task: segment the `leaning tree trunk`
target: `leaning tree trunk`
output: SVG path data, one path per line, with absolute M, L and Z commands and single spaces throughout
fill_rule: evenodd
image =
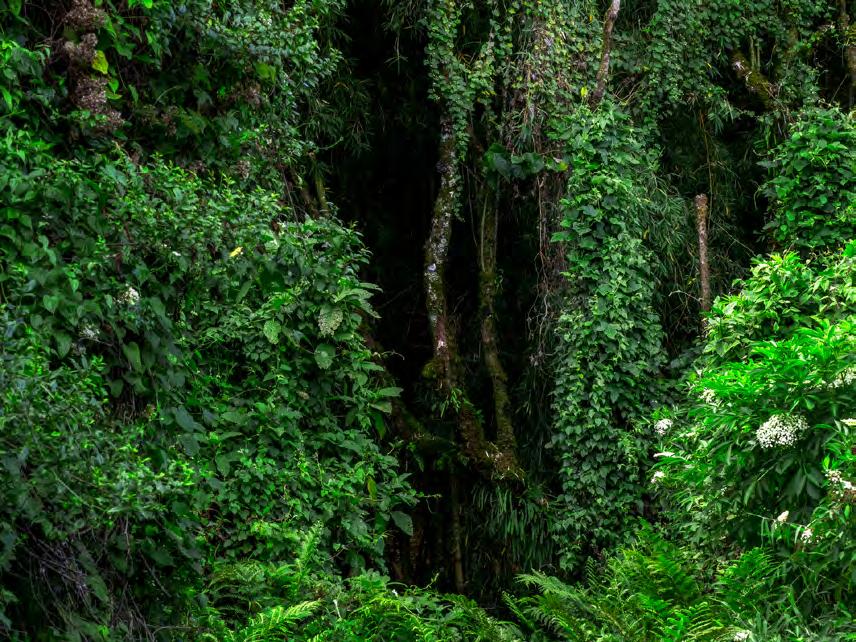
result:
M 596 78 L 595 88 L 590 97 L 589 103 L 592 108 L 596 108 L 601 101 L 605 93 L 609 70 L 611 56 L 613 37 L 613 30 L 620 8 L 620 0 L 612 0 L 610 7 L 607 12 L 604 22 L 602 51 L 600 64 Z

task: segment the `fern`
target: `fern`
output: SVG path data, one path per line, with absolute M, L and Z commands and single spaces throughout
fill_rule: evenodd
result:
M 320 607 L 320 602 L 304 602 L 287 607 L 276 606 L 266 610 L 250 619 L 248 625 L 230 637 L 228 642 L 263 642 L 280 639 L 285 640 L 289 638 L 293 624 L 312 615 Z
M 740 629 L 733 622 L 739 609 L 744 607 L 753 592 L 761 590 L 770 571 L 768 557 L 760 551 L 749 552 L 724 572 L 719 580 L 706 590 L 693 572 L 686 553 L 657 534 L 649 526 L 643 526 L 634 545 L 621 550 L 602 565 L 587 564 L 585 585 L 569 585 L 556 578 L 537 572 L 520 576 L 518 581 L 537 592 L 533 596 L 511 603 L 513 612 L 522 614 L 521 620 L 534 630 L 538 628 L 561 635 L 571 640 L 611 640 L 647 642 L 653 640 L 699 642 L 718 642 L 732 639 Z

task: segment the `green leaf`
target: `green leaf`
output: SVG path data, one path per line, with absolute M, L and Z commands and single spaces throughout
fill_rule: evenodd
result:
M 101 73 L 107 75 L 109 68 L 108 62 L 104 52 L 100 50 L 97 50 L 93 58 L 92 63 L 92 68 Z
M 392 406 L 390 401 L 385 400 L 370 402 L 369 406 L 381 411 L 382 412 L 388 414 L 392 414 Z
M 403 389 L 398 387 L 386 387 L 388 388 L 383 388 L 377 391 L 377 395 L 380 397 L 398 397 Z
M 322 342 L 316 349 L 314 353 L 315 360 L 317 364 L 321 369 L 326 370 L 332 365 L 335 354 L 335 348 L 331 345 Z
M 57 351 L 60 357 L 64 357 L 69 352 L 71 345 L 72 341 L 70 336 L 62 332 L 58 332 L 54 334 L 54 338 L 57 344 Z
M 51 313 L 55 312 L 59 305 L 61 301 L 61 297 L 58 295 L 44 295 L 42 298 L 42 302 L 45 308 Z
M 274 344 L 278 343 L 281 330 L 281 324 L 274 320 L 269 320 L 264 324 L 263 333 L 270 343 Z
M 199 453 L 200 448 L 198 440 L 196 436 L 197 435 L 184 433 L 178 437 L 179 441 L 188 455 L 192 457 Z
M 410 516 L 400 511 L 393 511 L 390 516 L 396 526 L 409 536 L 413 536 L 413 523 Z
M 133 341 L 122 346 L 123 352 L 131 365 L 133 370 L 137 372 L 142 372 L 143 368 L 140 353 L 140 347 Z
M 225 476 L 229 474 L 231 465 L 231 457 L 226 454 L 220 454 L 215 457 L 215 462 L 218 470 L 221 474 Z
M 173 414 L 178 425 L 184 430 L 190 432 L 201 430 L 202 426 L 194 419 L 184 406 L 179 407 L 174 409 Z

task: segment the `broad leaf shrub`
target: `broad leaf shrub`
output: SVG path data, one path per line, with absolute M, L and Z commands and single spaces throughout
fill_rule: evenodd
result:
M 176 616 L 181 587 L 193 586 L 214 560 L 252 557 L 260 561 L 283 559 L 293 552 L 305 527 L 319 523 L 329 572 L 383 565 L 384 533 L 415 498 L 392 455 L 382 452 L 377 438 L 397 389 L 380 386 L 376 366 L 358 328 L 373 312 L 368 300 L 374 287 L 359 281 L 356 273 L 367 257 L 356 234 L 330 220 L 297 223 L 270 192 L 240 192 L 227 180 L 205 180 L 158 159 L 139 166 L 122 153 L 64 161 L 47 154 L 41 144 L 10 128 L 0 154 L 0 191 L 5 204 L 0 232 L 0 277 L 5 319 L 3 441 L 4 497 L 14 498 L 6 521 L 2 567 L 6 625 L 39 621 L 58 635 L 77 630 L 119 639 L 140 634 L 147 621 L 168 621 Z M 60 579 L 50 590 L 32 556 L 42 559 Z
M 758 263 L 739 294 L 718 300 L 711 317 L 710 334 L 701 373 L 693 380 L 690 404 L 662 427 L 667 430 L 653 475 L 654 486 L 665 490 L 678 513 L 683 535 L 700 547 L 769 545 L 793 584 L 799 606 L 808 614 L 852 599 L 856 582 L 856 550 L 852 509 L 853 418 L 856 413 L 856 306 L 856 246 L 852 242 L 842 251 L 807 263 L 791 253 Z
M 793 126 L 789 137 L 773 150 L 771 159 L 764 164 L 769 168 L 770 176 L 764 190 L 771 200 L 773 217 L 767 227 L 781 246 L 807 250 L 826 247 L 835 248 L 856 237 L 856 150 L 856 126 L 852 116 L 835 109 L 814 108 L 801 113 Z
M 4 304 L 0 316 L 3 341 L 0 348 L 0 432 L 2 512 L 0 567 L 3 589 L 0 599 L 1 625 L 14 628 L 12 618 L 38 618 L 42 608 L 50 603 L 50 620 L 72 617 L 81 633 L 95 637 L 105 612 L 133 609 L 133 594 L 122 598 L 122 585 L 129 581 L 144 583 L 146 563 L 165 542 L 154 534 L 175 518 L 175 503 L 187 503 L 197 474 L 186 460 L 177 459 L 152 467 L 146 442 L 156 438 L 155 424 L 142 418 L 124 423 L 111 415 L 103 357 L 79 354 L 58 364 L 41 334 L 13 315 L 15 308 Z M 175 533 L 171 547 L 193 549 L 192 530 Z M 127 622 L 116 631 L 129 636 L 136 633 L 133 620 Z

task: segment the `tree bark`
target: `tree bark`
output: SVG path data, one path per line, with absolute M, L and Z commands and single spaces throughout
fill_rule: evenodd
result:
M 705 312 L 709 311 L 711 306 L 711 299 L 710 278 L 708 256 L 708 219 L 709 215 L 708 198 L 706 194 L 700 194 L 695 197 L 695 204 L 697 228 L 698 232 L 699 256 L 700 302 L 701 309 Z
M 612 0 L 611 4 L 604 21 L 602 52 L 600 64 L 596 78 L 595 88 L 590 97 L 589 104 L 593 109 L 597 107 L 604 96 L 608 77 L 613 38 L 613 30 L 620 8 L 620 0 Z
M 466 393 L 466 386 L 462 383 L 454 333 L 450 327 L 446 293 L 446 272 L 452 225 L 458 197 L 458 185 L 457 148 L 450 121 L 446 119 L 442 122 L 438 168 L 440 175 L 440 188 L 435 203 L 429 237 L 425 246 L 424 280 L 428 317 L 432 338 L 433 356 L 423 370 L 423 375 L 438 382 L 440 390 L 454 405 L 458 429 L 462 439 L 465 453 L 476 465 L 478 469 L 493 478 L 523 478 L 513 450 L 506 451 L 486 438 L 483 425 Z
M 851 21 L 847 8 L 847 4 L 846 0 L 839 0 L 839 29 L 843 40 L 845 57 L 850 77 L 850 83 L 848 99 L 848 105 L 852 108 L 856 99 L 856 27 L 851 26 Z
M 500 451 L 504 453 L 513 468 L 519 468 L 516 459 L 516 441 L 510 414 L 510 400 L 507 388 L 507 376 L 500 359 L 496 332 L 494 304 L 497 288 L 496 262 L 498 229 L 496 207 L 486 206 L 483 214 L 480 249 L 481 270 L 480 275 L 480 307 L 482 319 L 481 332 L 484 362 L 491 379 L 497 435 L 496 443 Z
M 445 273 L 451 235 L 451 226 L 454 213 L 458 178 L 457 169 L 456 142 L 450 121 L 446 120 L 441 125 L 441 135 L 438 166 L 440 177 L 439 192 L 435 202 L 431 227 L 425 250 L 424 278 L 426 295 L 426 303 L 433 344 L 433 358 L 426 368 L 431 370 L 425 374 L 436 377 L 440 382 L 444 393 L 448 395 L 452 393 L 453 387 L 449 323 L 445 289 Z
M 452 551 L 454 578 L 456 591 L 462 595 L 465 590 L 465 579 L 463 567 L 462 540 L 462 530 L 460 514 L 460 499 L 459 484 L 454 472 L 450 470 L 450 485 L 451 519 Z
M 748 89 L 753 93 L 757 95 L 767 110 L 772 110 L 775 106 L 775 98 L 778 92 L 774 84 L 769 81 L 758 69 L 753 68 L 752 64 L 742 52 L 738 50 L 732 54 L 732 67 L 739 78 L 744 81 Z

